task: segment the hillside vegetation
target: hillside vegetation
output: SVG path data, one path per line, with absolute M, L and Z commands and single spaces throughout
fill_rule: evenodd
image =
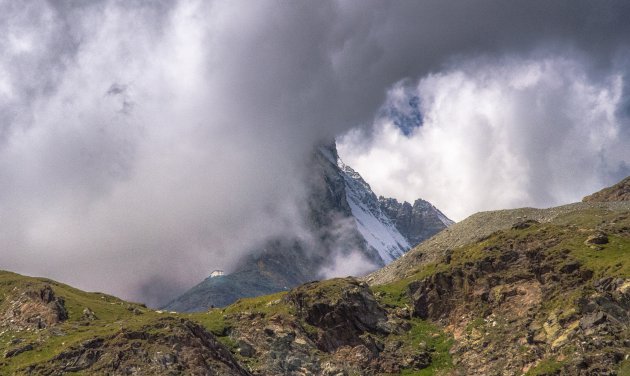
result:
M 522 209 L 477 214 L 430 239 L 387 268 L 361 280 L 347 278 L 308 283 L 286 292 L 238 301 L 228 307 L 195 314 L 181 314 L 156 311 L 100 293 L 86 293 L 53 281 L 0 272 L 0 374 L 47 375 L 79 374 L 92 375 L 253 375 L 629 375 L 630 315 L 630 202 L 612 203 L 580 203 L 552 209 Z

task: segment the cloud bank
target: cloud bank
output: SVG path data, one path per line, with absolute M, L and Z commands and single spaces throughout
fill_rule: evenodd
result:
M 561 105 L 596 105 L 596 116 L 620 135 L 624 132 L 596 101 L 599 95 L 621 107 L 627 97 L 624 77 L 615 79 L 615 65 L 626 56 L 630 27 L 628 2 L 548 1 L 386 2 L 379 1 L 257 2 L 224 1 L 0 1 L 0 264 L 2 268 L 59 279 L 88 290 L 101 290 L 157 305 L 205 277 L 212 268 L 230 268 L 247 252 L 268 237 L 300 228 L 304 165 L 314 145 L 358 126 L 369 126 L 397 81 L 421 79 L 426 136 L 439 142 L 440 135 L 429 136 L 429 123 L 449 122 L 439 98 L 428 93 L 449 95 L 447 80 L 469 87 L 456 100 L 465 105 L 478 84 L 486 100 L 503 93 L 503 88 L 484 88 L 473 72 L 491 74 L 482 59 L 470 71 L 442 70 L 473 58 L 488 57 L 490 66 L 496 66 L 495 56 L 510 56 L 516 61 L 532 59 L 533 54 L 554 56 L 560 45 L 576 62 L 584 93 L 571 96 Z M 566 92 L 541 78 L 533 79 L 532 90 Z M 355 143 L 356 150 L 370 150 L 382 138 L 376 130 L 374 142 Z M 499 74 L 502 80 L 485 79 L 489 85 L 509 84 L 510 72 Z M 574 84 L 567 72 L 557 83 L 564 88 Z M 497 116 L 512 116 L 487 110 L 488 129 Z M 561 147 L 555 158 L 566 158 L 572 147 Z M 535 97 L 557 99 L 542 92 Z M 509 97 L 518 96 L 519 90 L 512 88 Z M 585 129 L 571 139 L 590 134 Z M 561 127 L 570 118 L 558 117 Z M 372 175 L 359 168 L 372 184 Z

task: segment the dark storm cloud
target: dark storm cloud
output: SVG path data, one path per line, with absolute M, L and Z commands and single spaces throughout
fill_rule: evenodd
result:
M 231 266 L 246 251 L 274 233 L 299 230 L 302 163 L 317 142 L 343 133 L 355 126 L 371 123 L 392 85 L 405 78 L 414 80 L 472 57 L 512 55 L 517 58 L 565 54 L 584 63 L 592 77 L 605 77 L 626 50 L 630 27 L 628 2 L 556 1 L 447 1 L 355 1 L 254 1 L 168 1 L 24 2 L 0 1 L 0 219 L 1 267 L 53 277 L 90 289 L 99 289 L 153 304 L 205 277 L 210 269 Z

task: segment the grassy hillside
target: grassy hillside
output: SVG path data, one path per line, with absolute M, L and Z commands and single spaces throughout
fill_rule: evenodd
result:
M 0 357 L 0 374 L 103 374 L 110 372 L 124 374 L 127 370 L 140 369 L 140 374 L 151 374 L 174 367 L 160 367 L 160 362 L 169 361 L 169 357 L 163 355 L 172 352 L 169 342 L 161 343 L 162 338 L 179 337 L 183 353 L 187 347 L 195 347 L 196 343 L 185 343 L 191 338 L 204 336 L 191 333 L 176 333 L 182 329 L 190 328 L 190 323 L 177 314 L 167 314 L 149 309 L 143 305 L 127 302 L 102 293 L 88 293 L 48 279 L 27 277 L 0 270 Z M 246 374 L 219 363 L 230 363 L 230 358 L 216 361 L 211 359 L 207 362 L 210 368 L 225 369 L 226 374 Z M 205 365 L 197 366 L 182 359 L 184 369 L 203 369 Z M 130 349 L 141 350 L 143 356 L 128 356 Z M 206 343 L 200 345 L 211 349 L 214 344 Z M 145 364 L 148 357 L 154 364 Z M 41 300 L 42 292 L 48 297 Z M 54 295 L 50 299 L 50 289 Z
M 261 375 L 470 375 L 554 375 L 627 374 L 630 364 L 626 357 L 630 328 L 630 211 L 627 203 L 574 204 L 548 210 L 524 209 L 477 214 L 422 245 L 393 266 L 371 277 L 372 285 L 350 278 L 308 283 L 286 292 L 238 301 L 228 307 L 195 314 L 178 314 L 153 310 L 100 293 L 87 293 L 50 280 L 0 272 L 0 374 L 170 375 L 174 374 Z
M 462 246 L 480 241 L 498 231 L 509 229 L 515 223 L 527 220 L 534 220 L 541 223 L 562 223 L 562 218 L 571 218 L 572 212 L 575 218 L 585 216 L 579 221 L 591 220 L 597 222 L 594 216 L 582 213 L 595 212 L 602 216 L 606 213 L 624 213 L 630 210 L 630 202 L 599 202 L 577 203 L 546 209 L 525 208 L 484 212 L 474 214 L 462 221 L 457 223 L 409 251 L 405 256 L 378 270 L 364 278 L 368 283 L 376 285 L 391 282 L 397 279 L 411 276 L 418 267 L 440 261 L 443 256 L 454 249 Z
M 617 204 L 592 207 L 579 206 L 579 210 L 563 210 L 545 223 L 521 218 L 510 226 L 468 244 L 449 249 L 437 260 L 405 265 L 403 278 L 372 287 L 384 303 L 391 306 L 413 307 L 413 315 L 439 324 L 455 337 L 455 346 L 450 350 L 457 364 L 458 374 L 524 374 L 533 375 L 564 374 L 568 375 L 591 374 L 626 374 L 628 370 L 627 343 L 630 335 L 630 212 Z

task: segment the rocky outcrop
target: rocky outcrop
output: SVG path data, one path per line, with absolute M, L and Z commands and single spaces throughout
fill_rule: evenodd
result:
M 50 280 L 28 277 L 0 270 L 0 375 L 62 375 L 67 374 L 106 375 L 251 375 L 249 371 L 241 366 L 229 349 L 199 323 L 150 310 L 143 305 L 126 302 L 106 294 L 84 292 Z
M 598 192 L 592 194 L 583 198 L 582 202 L 605 202 L 626 201 L 630 201 L 630 176 L 629 176 L 613 186 L 605 188 Z
M 190 321 L 172 318 L 164 318 L 151 325 L 134 330 L 122 330 L 112 336 L 91 338 L 63 351 L 47 362 L 28 367 L 24 371 L 30 375 L 53 375 L 84 371 L 88 374 L 143 375 L 189 374 L 194 375 L 223 375 L 246 376 L 252 373 L 241 367 L 227 348 L 201 326 Z
M 244 363 L 250 366 L 255 375 L 369 375 L 396 374 L 403 370 L 420 370 L 432 364 L 434 349 L 425 343 L 409 340 L 413 324 L 399 317 L 380 303 L 367 285 L 352 278 L 345 278 L 305 284 L 274 300 L 260 301 L 256 309 L 246 301 L 239 302 L 227 309 L 223 317 L 226 327 L 224 334 L 237 344 L 236 352 L 240 354 Z M 210 313 L 216 314 L 220 310 L 214 310 Z M 237 308 L 236 312 L 228 313 Z
M 21 344 L 8 350 L 4 353 L 4 357 L 6 358 L 10 358 L 16 356 L 20 354 L 28 351 L 32 351 L 34 349 L 34 345 L 32 343 L 29 343 L 25 344 Z
M 589 236 L 585 241 L 586 246 L 587 245 L 601 245 L 606 244 L 609 242 L 608 235 L 603 232 L 599 231 L 594 234 Z
M 298 318 L 319 329 L 314 340 L 320 350 L 327 352 L 332 352 L 343 346 L 353 346 L 364 345 L 374 353 L 379 353 L 371 340 L 361 337 L 365 334 L 387 334 L 392 332 L 387 323 L 387 315 L 385 310 L 379 306 L 367 284 L 350 279 L 335 280 L 331 283 L 308 283 L 293 290 L 284 298 L 296 307 Z
M 20 330 L 29 329 L 43 329 L 57 324 L 67 319 L 68 316 L 63 299 L 56 296 L 50 285 L 32 285 L 23 289 L 17 287 L 11 291 L 4 313 L 0 322 L 0 326 L 8 327 L 14 329 Z

